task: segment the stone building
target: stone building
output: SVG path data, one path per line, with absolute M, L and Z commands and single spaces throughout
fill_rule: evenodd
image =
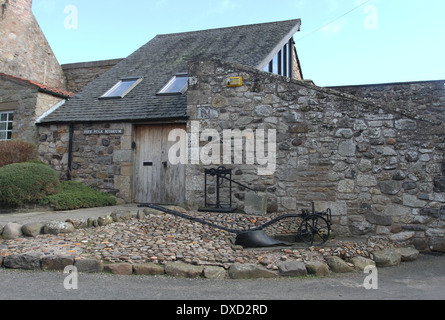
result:
M 33 81 L 52 87 L 66 89 L 66 79 L 61 67 L 32 12 L 32 0 L 0 0 L 0 72 L 25 79 Z
M 184 205 L 193 209 L 204 206 L 204 181 L 205 169 L 223 166 L 232 170 L 234 180 L 267 195 L 268 212 L 295 213 L 315 202 L 318 211 L 331 208 L 336 233 L 360 235 L 377 234 L 410 241 L 419 249 L 445 250 L 445 186 L 444 133 L 445 81 L 435 81 L 323 88 L 304 80 L 292 36 L 300 29 L 300 20 L 295 20 L 158 36 L 125 59 L 59 66 L 31 11 L 32 0 L 0 0 L 1 9 L 0 32 L 0 140 L 14 138 L 38 143 L 40 157 L 61 173 L 61 177 L 80 181 L 116 195 L 127 202 L 147 202 Z M 233 206 L 243 211 L 246 189 L 235 185 Z M 208 189 L 211 197 L 215 197 L 215 187 Z
M 71 97 L 86 85 L 111 67 L 116 64 L 117 60 L 82 63 L 60 66 L 52 50 L 32 12 L 32 0 L 0 0 L 0 141 L 13 139 L 22 140 L 36 144 L 38 143 L 37 129 L 35 125 L 39 117 L 66 99 Z
M 180 204 L 186 202 L 186 188 L 189 177 L 185 175 L 185 166 L 168 165 L 168 152 L 172 144 L 168 139 L 169 131 L 176 129 L 186 129 L 189 117 L 187 113 L 188 95 L 187 90 L 189 62 L 201 56 L 221 56 L 231 61 L 280 74 L 288 78 L 301 79 L 301 72 L 292 37 L 300 29 L 300 19 L 287 21 L 158 36 L 87 86 L 73 98 L 39 121 L 39 128 L 41 136 L 39 148 L 42 158 L 51 162 L 55 154 L 64 161 L 52 164 L 61 169 L 62 175 L 94 185 L 105 191 L 113 192 L 126 201 L 168 203 Z M 65 148 L 70 151 L 68 155 L 58 152 L 56 146 L 66 141 Z
M 268 195 L 268 212 L 293 213 L 309 206 L 313 200 L 318 210 L 332 208 L 335 231 L 342 234 L 366 235 L 370 234 L 387 235 L 397 239 L 409 240 L 421 249 L 445 250 L 443 217 L 445 212 L 444 127 L 443 109 L 445 105 L 444 81 L 328 88 L 322 88 L 303 80 L 292 38 L 299 29 L 300 20 L 158 36 L 129 57 L 123 60 L 85 88 L 75 97 L 42 118 L 39 124 L 40 141 L 39 150 L 42 159 L 52 163 L 63 175 L 114 193 L 126 201 L 185 205 L 194 209 L 204 205 L 204 170 L 222 165 L 233 170 L 233 179 Z M 236 186 L 234 206 L 243 211 L 246 189 Z M 227 131 L 229 135 L 230 154 L 224 154 Z M 235 147 L 236 134 L 241 134 L 239 149 Z
M 0 5 L 0 126 L 0 140 L 20 139 L 37 144 L 37 136 L 35 124 L 38 118 L 61 100 L 66 98 L 72 94 L 64 90 L 66 86 L 66 79 L 61 68 L 35 18 L 32 12 L 32 0 L 1 0 Z
M 0 73 L 0 140 L 21 140 L 37 144 L 39 136 L 37 130 L 36 121 L 54 106 L 73 96 L 73 93 L 63 90 L 51 87 L 32 81 L 16 77 L 2 73 Z

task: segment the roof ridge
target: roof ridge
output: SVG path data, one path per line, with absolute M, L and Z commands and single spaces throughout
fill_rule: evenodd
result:
M 31 80 L 0 72 L 0 77 L 6 78 L 12 80 L 20 81 L 21 82 L 35 86 L 44 91 L 48 93 L 59 95 L 66 97 L 72 97 L 76 94 L 74 93 L 66 90 L 53 87 L 44 84 Z
M 156 121 L 170 119 L 184 119 L 187 115 L 187 95 L 182 95 L 162 97 L 157 95 L 162 86 L 169 81 L 175 73 L 188 71 L 190 61 L 215 56 L 221 57 L 228 61 L 262 70 L 265 60 L 268 64 L 273 57 L 299 30 L 301 23 L 300 19 L 260 23 L 240 26 L 184 32 L 156 36 L 88 85 L 72 99 L 57 110 L 41 120 L 41 123 L 48 123 L 120 121 Z M 124 99 L 114 100 L 103 100 L 97 99 L 115 85 L 119 80 L 126 76 L 134 76 L 136 72 L 138 76 L 144 77 L 144 81 L 133 89 Z
M 158 37 L 162 37 L 169 36 L 196 33 L 214 31 L 221 30 L 225 30 L 236 29 L 244 27 L 251 27 L 269 25 L 275 24 L 288 23 L 292 21 L 295 21 L 295 23 L 301 22 L 301 18 L 296 18 L 298 19 L 293 19 L 280 21 L 276 21 L 261 23 L 256 23 L 244 25 L 226 27 L 218 28 L 212 28 L 201 30 L 190 31 L 173 33 L 159 34 L 155 36 Z

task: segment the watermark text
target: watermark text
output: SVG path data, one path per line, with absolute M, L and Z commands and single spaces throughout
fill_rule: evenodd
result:
M 182 129 L 174 129 L 169 133 L 168 140 L 175 143 L 169 150 L 168 154 L 170 163 L 174 165 L 183 164 L 226 165 L 239 164 L 258 165 L 257 171 L 259 175 L 273 175 L 276 170 L 277 147 L 276 143 L 277 137 L 276 129 L 267 130 L 261 129 L 254 130 L 250 129 L 238 130 L 240 129 L 229 129 L 223 130 L 222 135 L 216 129 L 207 129 L 200 131 L 200 121 L 191 121 L 190 134 Z

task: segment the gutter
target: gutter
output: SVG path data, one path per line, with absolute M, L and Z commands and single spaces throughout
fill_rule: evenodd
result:
M 59 98 L 66 99 L 72 98 L 72 96 L 67 95 L 50 90 L 48 90 L 43 88 L 39 88 L 39 92 L 52 95 Z

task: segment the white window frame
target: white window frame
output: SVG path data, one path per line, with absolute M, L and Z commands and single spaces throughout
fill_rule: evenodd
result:
M 143 79 L 142 77 L 126 77 L 128 78 L 123 78 L 104 94 L 98 99 L 121 99 L 123 98 L 135 88 Z M 120 95 L 113 96 L 109 96 L 109 94 L 117 88 L 125 81 L 133 81 L 134 79 L 134 83 L 124 92 Z
M 167 83 L 157 94 L 160 95 L 180 95 L 185 94 L 188 88 L 188 74 L 184 73 L 179 73 L 172 77 Z M 165 92 L 167 88 L 168 88 L 179 78 L 185 78 L 187 79 L 187 83 L 186 84 L 180 91 L 176 92 Z
M 14 112 L 15 111 L 0 111 L 0 124 L 6 124 L 6 125 L 5 129 L 2 130 L 0 126 L 0 141 L 4 141 L 11 140 L 12 138 L 13 124 L 13 120 L 10 120 L 10 115 L 12 114 L 13 116 Z M 7 115 L 6 121 L 2 121 L 1 118 L 2 115 L 6 115 L 5 114 Z M 11 123 L 11 127 L 10 131 L 8 128 L 8 124 Z M 11 137 L 9 139 L 8 136 L 9 131 L 11 133 Z M 2 138 L 1 136 L 2 132 L 5 136 L 5 138 Z

